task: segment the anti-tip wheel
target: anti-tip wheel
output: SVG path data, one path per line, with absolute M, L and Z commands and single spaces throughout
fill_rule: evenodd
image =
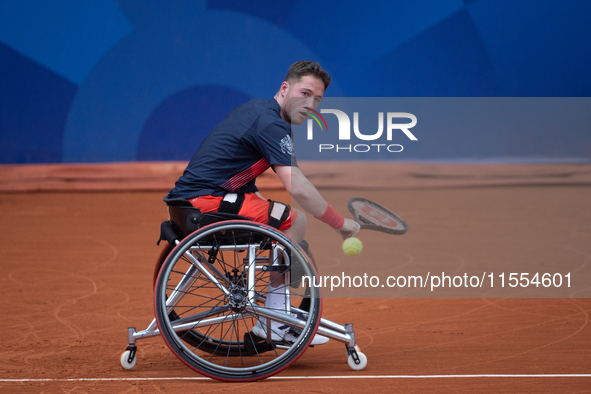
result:
M 360 363 L 356 364 L 354 360 L 352 355 L 348 355 L 348 361 L 349 367 L 353 370 L 360 371 L 364 369 L 367 365 L 367 357 L 362 353 L 358 351 L 357 350 L 357 355 L 359 359 Z
M 129 362 L 130 353 L 132 352 L 129 350 L 127 350 L 123 352 L 121 356 L 120 361 L 122 368 L 126 369 L 127 370 L 131 370 L 136 364 L 137 358 L 135 357 L 134 356 L 131 362 Z

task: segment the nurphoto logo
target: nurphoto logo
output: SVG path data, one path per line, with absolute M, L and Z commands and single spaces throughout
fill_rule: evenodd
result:
M 378 143 L 378 139 L 383 141 L 384 128 L 386 130 L 385 141 L 388 142 L 392 141 L 394 133 L 399 131 L 412 141 L 418 141 L 417 137 L 409 130 L 417 124 L 417 117 L 411 113 L 403 112 L 386 112 L 386 122 L 384 122 L 384 112 L 378 112 L 378 130 L 373 133 L 364 133 L 360 130 L 359 123 L 359 112 L 353 112 L 353 131 L 354 135 L 358 140 L 367 141 L 376 141 L 372 143 L 348 144 L 329 144 L 325 143 L 319 144 L 319 152 L 327 151 L 344 152 L 365 152 L 376 151 L 374 152 L 387 151 L 393 153 L 398 153 L 403 151 L 403 145 L 394 143 Z M 319 113 L 309 108 L 311 117 L 307 122 L 307 140 L 313 140 L 314 136 L 314 120 L 323 132 L 323 125 L 328 130 L 327 122 L 321 114 L 332 114 L 336 116 L 338 121 L 338 141 L 350 141 L 352 137 L 351 128 L 351 122 L 349 116 L 343 111 L 336 109 L 321 109 Z M 411 122 L 400 123 L 400 119 L 407 119 Z

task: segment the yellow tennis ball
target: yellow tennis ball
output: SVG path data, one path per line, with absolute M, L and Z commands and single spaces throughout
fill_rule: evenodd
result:
M 354 256 L 358 254 L 362 251 L 362 243 L 358 238 L 354 237 L 351 237 L 344 240 L 342 247 L 344 253 L 350 256 Z

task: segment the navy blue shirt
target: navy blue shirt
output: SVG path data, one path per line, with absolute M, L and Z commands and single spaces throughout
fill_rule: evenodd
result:
M 183 198 L 188 199 L 204 195 L 221 196 L 229 192 L 243 193 L 256 192 L 255 178 L 273 165 L 283 165 L 288 166 L 297 165 L 293 153 L 290 125 L 280 115 L 280 106 L 274 98 L 270 100 L 255 99 L 237 107 L 214 129 L 202 143 L 173 189 L 167 194 L 172 198 Z

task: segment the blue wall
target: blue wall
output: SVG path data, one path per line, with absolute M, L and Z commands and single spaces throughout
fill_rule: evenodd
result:
M 0 163 L 34 163 L 157 160 L 188 160 L 204 136 L 235 106 L 252 97 L 272 98 L 292 61 L 306 59 L 319 61 L 334 77 L 326 96 L 374 97 L 591 97 L 591 29 L 588 22 L 591 12 L 591 2 L 536 0 L 402 0 L 377 2 L 288 0 L 284 1 L 192 0 L 1 0 L 0 11 Z M 591 131 L 565 131 L 564 139 L 572 144 L 572 155 L 566 147 L 565 158 L 591 160 Z M 501 149 L 486 151 L 478 159 L 506 157 L 508 153 Z M 454 153 L 451 140 L 447 159 L 467 159 L 462 152 Z M 510 153 L 528 160 L 530 149 Z M 421 159 L 420 149 L 414 154 Z

